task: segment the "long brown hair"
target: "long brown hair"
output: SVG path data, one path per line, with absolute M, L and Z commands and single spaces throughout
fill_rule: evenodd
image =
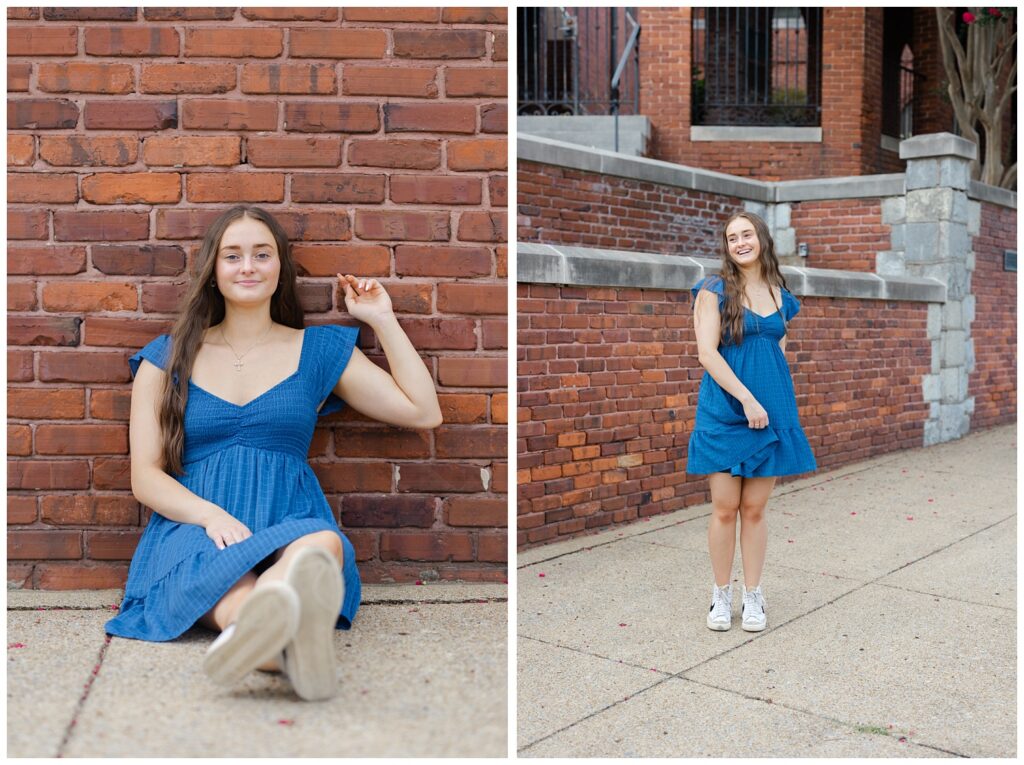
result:
M 743 301 L 744 275 L 729 254 L 727 231 L 732 222 L 740 218 L 745 218 L 753 225 L 760 244 L 760 254 L 758 259 L 762 279 L 768 284 L 774 301 L 774 287 L 787 288 L 774 249 L 774 243 L 766 224 L 758 215 L 745 211 L 733 214 L 725 223 L 721 233 L 722 259 L 720 276 L 724 284 L 725 298 L 721 319 L 723 343 L 741 344 L 743 339 L 744 313 Z M 785 326 L 787 317 L 781 312 L 781 306 L 777 305 Z
M 190 283 L 181 303 L 180 313 L 170 333 L 171 349 L 167 366 L 159 414 L 162 437 L 163 467 L 166 472 L 176 475 L 183 474 L 184 428 L 184 413 L 188 398 L 188 381 L 206 329 L 223 321 L 225 314 L 225 300 L 213 281 L 217 257 L 223 233 L 230 224 L 245 216 L 263 222 L 270 230 L 276 243 L 281 265 L 278 285 L 271 299 L 271 321 L 298 329 L 304 328 L 304 315 L 296 292 L 296 268 L 291 257 L 288 239 L 282 227 L 267 211 L 253 205 L 236 205 L 223 212 L 207 230 L 195 260 Z

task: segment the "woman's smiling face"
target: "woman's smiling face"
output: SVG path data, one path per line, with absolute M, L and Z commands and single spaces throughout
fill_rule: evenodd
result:
M 271 299 L 278 285 L 281 267 L 277 245 L 270 229 L 262 222 L 244 215 L 229 225 L 224 231 L 217 253 L 215 274 L 218 288 L 226 300 L 237 302 L 257 302 Z
M 744 217 L 738 217 L 729 224 L 726 230 L 726 240 L 730 257 L 740 268 L 747 267 L 757 262 L 761 252 L 761 244 L 752 221 Z

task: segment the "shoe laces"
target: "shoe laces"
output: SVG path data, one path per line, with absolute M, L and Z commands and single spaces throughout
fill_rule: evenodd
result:
M 720 620 L 728 620 L 731 616 L 731 591 L 727 588 L 719 588 L 716 586 L 713 596 L 711 619 L 715 621 Z
M 763 595 L 759 587 L 752 590 L 748 590 L 744 592 L 743 601 L 743 613 L 744 617 L 758 617 L 763 616 L 765 603 Z

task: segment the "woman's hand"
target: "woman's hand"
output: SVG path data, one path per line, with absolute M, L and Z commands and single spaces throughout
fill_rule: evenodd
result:
M 207 536 L 222 550 L 227 546 L 234 544 L 252 536 L 252 532 L 245 525 L 225 511 L 221 510 L 205 527 Z
M 752 397 L 743 403 L 744 413 L 748 420 L 748 427 L 756 429 L 762 429 L 768 427 L 768 416 L 766 410 L 761 406 L 757 400 Z
M 347 310 L 355 318 L 371 326 L 386 318 L 393 316 L 393 309 L 390 297 L 384 289 L 376 279 L 358 279 L 352 275 L 345 275 L 337 274 L 339 281 L 345 290 L 344 299 Z

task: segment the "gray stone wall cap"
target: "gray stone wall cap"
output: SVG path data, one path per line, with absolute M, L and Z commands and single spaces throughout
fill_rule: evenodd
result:
M 947 132 L 915 136 L 900 142 L 899 155 L 901 159 L 913 159 L 952 156 L 970 160 L 976 159 L 978 151 L 977 145 L 966 139 Z
M 786 181 L 779 181 L 774 184 L 774 202 L 791 202 L 851 198 L 894 197 L 905 194 L 905 174 L 886 174 Z
M 822 129 L 818 127 L 765 127 L 743 126 L 690 126 L 690 140 L 694 142 L 709 141 L 760 142 L 822 142 Z
M 986 184 L 972 179 L 969 184 L 968 193 L 968 197 L 981 201 L 988 202 L 1017 210 L 1017 196 L 1016 192 L 1011 190 Z

